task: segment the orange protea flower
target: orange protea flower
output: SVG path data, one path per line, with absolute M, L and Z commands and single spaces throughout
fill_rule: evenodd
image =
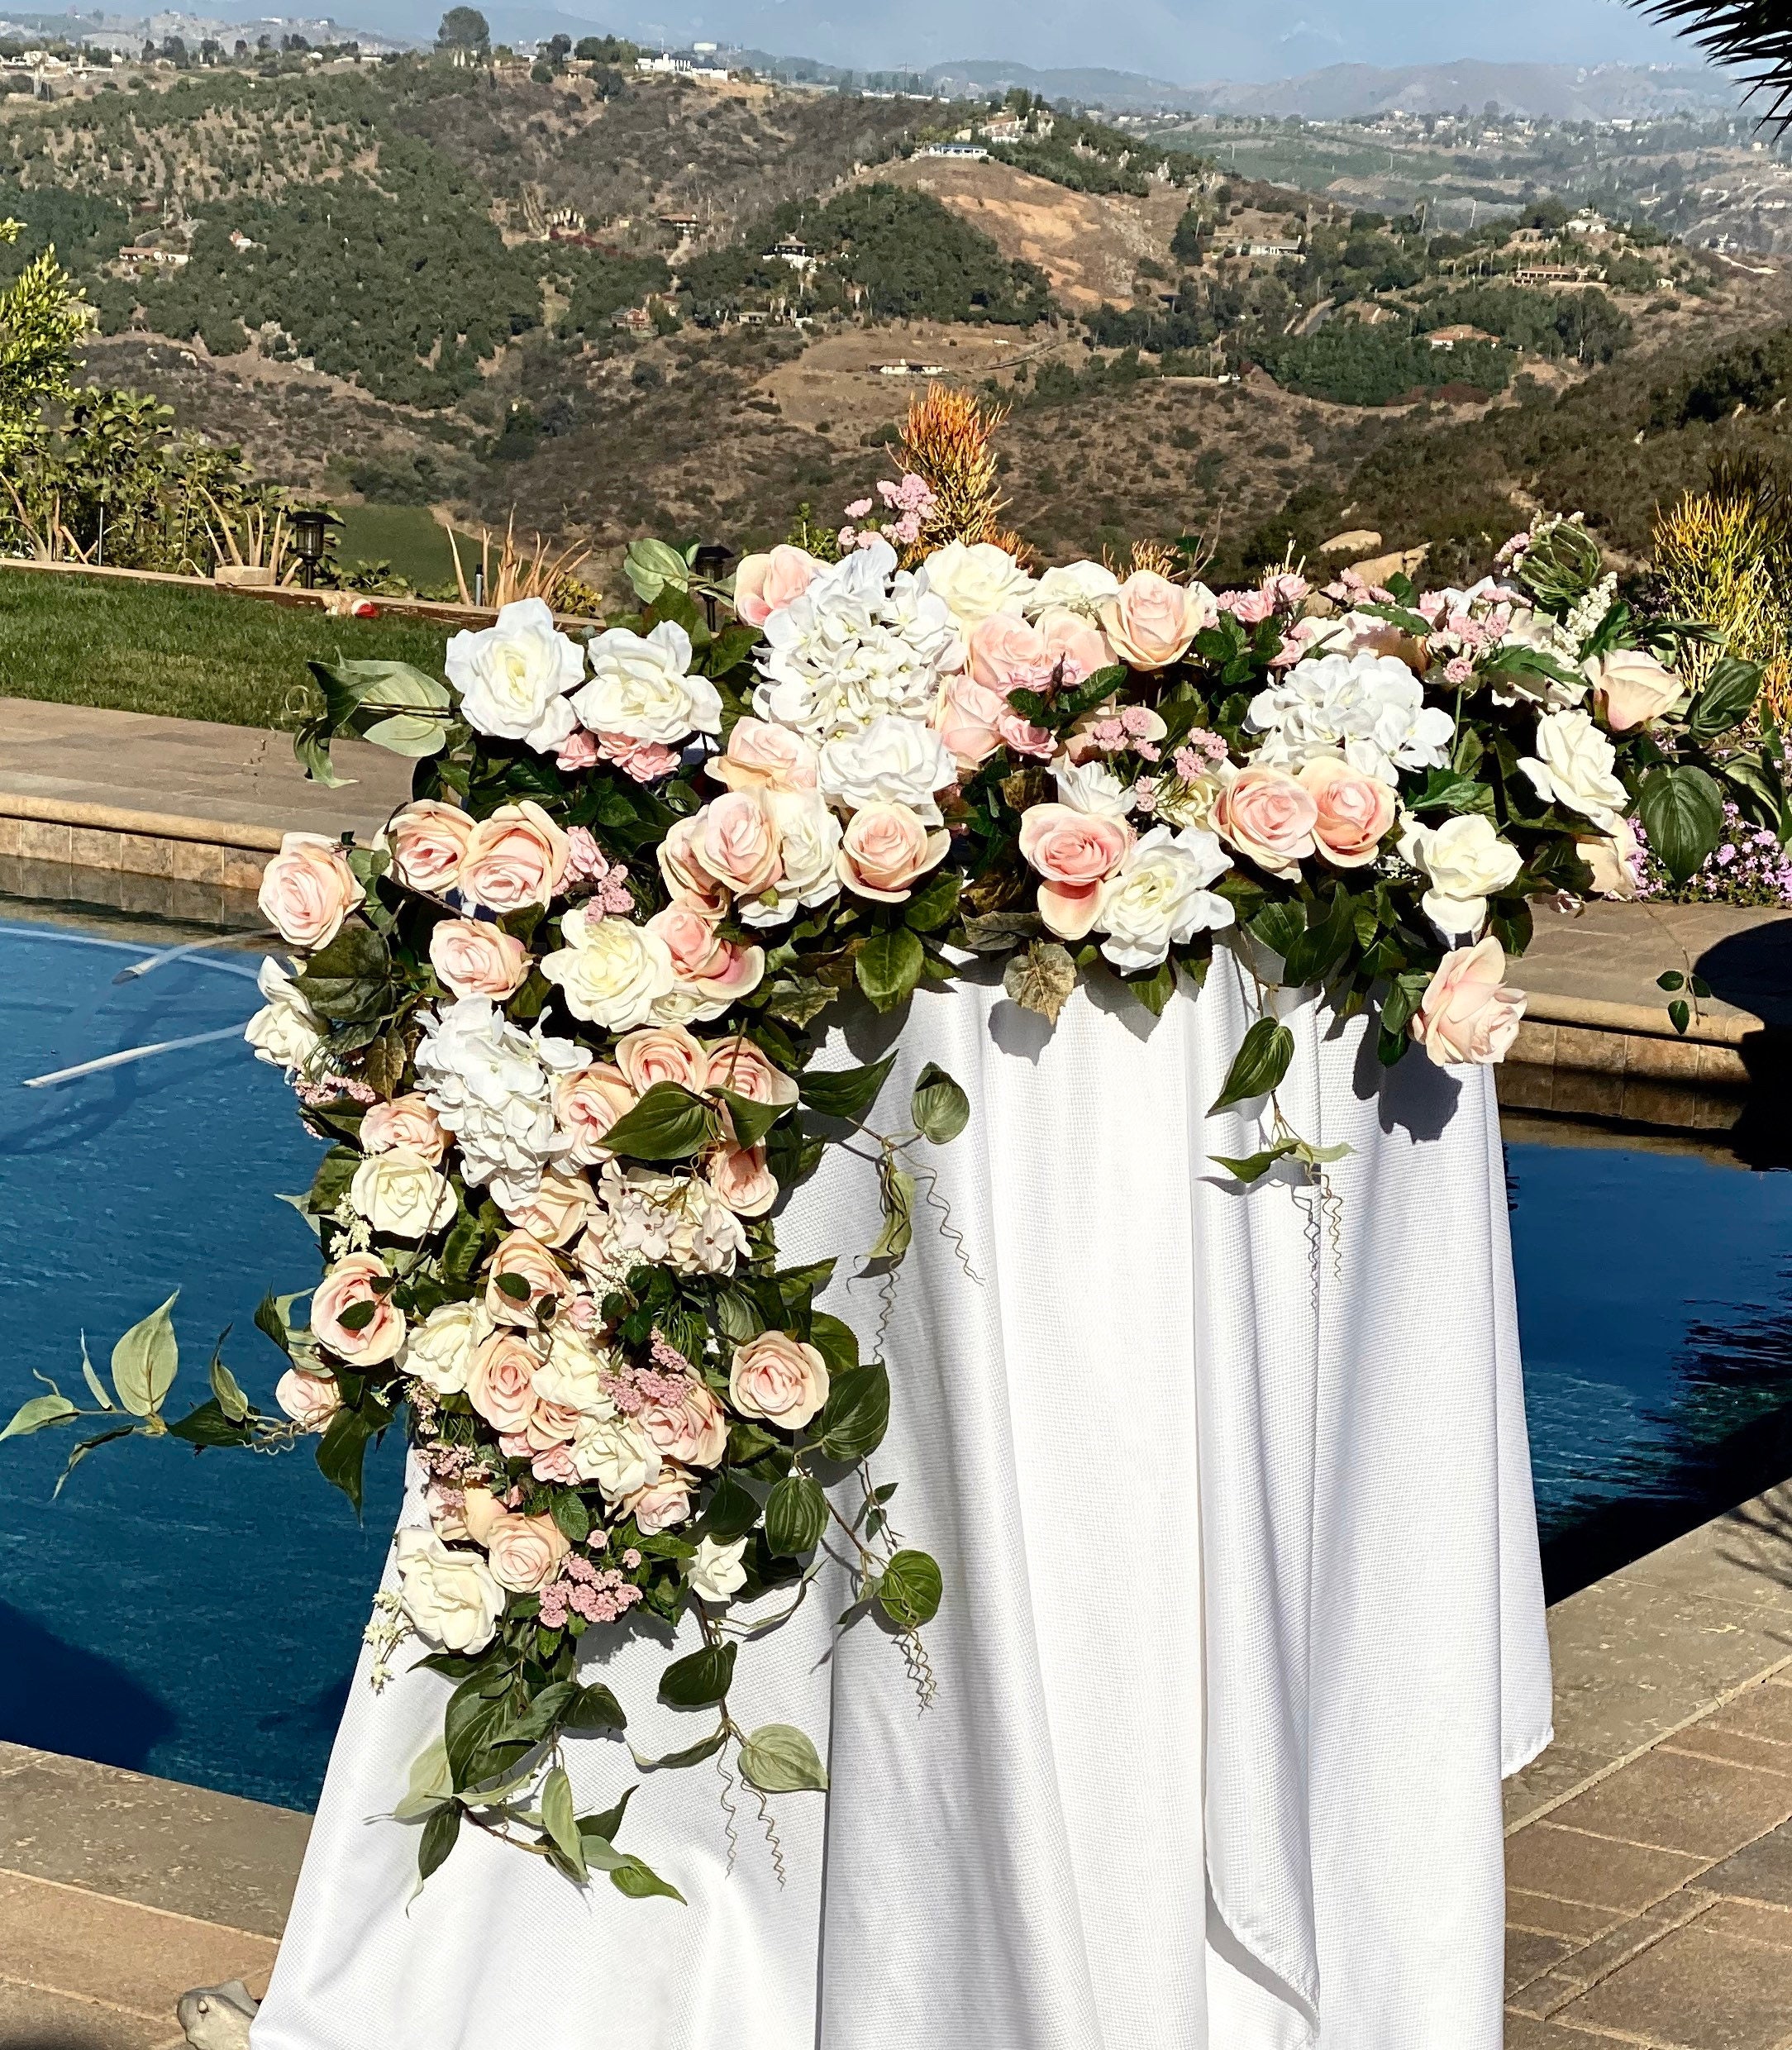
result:
M 930 383 L 924 393 L 911 401 L 894 458 L 902 470 L 921 476 L 935 496 L 911 556 L 917 561 L 955 539 L 970 544 L 998 539 L 998 518 L 1006 503 L 998 492 L 992 437 L 1008 417 L 1008 408 L 984 402 L 970 393 Z

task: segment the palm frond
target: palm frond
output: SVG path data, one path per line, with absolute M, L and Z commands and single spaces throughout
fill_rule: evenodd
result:
M 1761 124 L 1784 131 L 1792 126 L 1792 0 L 1636 0 L 1642 12 L 1694 41 L 1715 63 L 1739 69 L 1748 83 L 1750 98 L 1764 95 L 1768 104 Z

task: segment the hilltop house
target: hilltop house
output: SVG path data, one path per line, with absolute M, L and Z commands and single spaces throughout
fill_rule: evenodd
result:
M 1432 350 L 1451 350 L 1458 345 L 1478 342 L 1497 343 L 1499 337 L 1467 323 L 1458 323 L 1430 331 L 1425 338 Z
M 1603 280 L 1603 271 L 1582 266 L 1556 265 L 1532 265 L 1518 267 L 1513 274 L 1516 284 L 1554 288 L 1582 286 Z
M 928 158 L 946 158 L 960 160 L 987 160 L 989 151 L 985 145 L 970 141 L 951 141 L 926 145 L 916 152 L 917 155 Z
M 786 235 L 762 254 L 765 261 L 781 260 L 801 275 L 814 267 L 817 260 L 799 237 Z

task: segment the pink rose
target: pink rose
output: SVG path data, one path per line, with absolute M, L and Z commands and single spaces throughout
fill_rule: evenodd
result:
M 619 768 L 634 781 L 644 784 L 655 781 L 670 774 L 678 765 L 680 757 L 677 750 L 652 741 L 639 739 L 621 732 L 599 731 L 597 736 L 598 757 Z
M 582 1166 L 594 1166 L 612 1156 L 601 1142 L 609 1129 L 638 1100 L 619 1070 L 604 1064 L 595 1064 L 574 1073 L 557 1078 L 554 1085 L 554 1107 L 556 1125 L 573 1137 L 574 1143 L 567 1156 L 571 1163 Z
M 564 875 L 570 849 L 567 837 L 537 803 L 528 801 L 503 806 L 474 827 L 459 879 L 459 888 L 466 900 L 501 914 L 531 904 L 548 904 Z
M 1319 813 L 1313 794 L 1284 769 L 1269 766 L 1246 767 L 1215 798 L 1212 814 L 1213 829 L 1267 873 L 1288 879 L 1298 875 L 1300 861 L 1316 852 L 1314 830 Z
M 312 1294 L 310 1330 L 320 1343 L 355 1366 L 370 1366 L 392 1360 L 404 1342 L 404 1315 L 390 1299 L 390 1278 L 383 1259 L 369 1251 L 344 1255 Z
M 981 684 L 961 673 L 948 678 L 932 721 L 943 742 L 962 769 L 974 770 L 1004 743 L 998 722 L 1015 716 L 1001 693 Z
M 782 1331 L 770 1330 L 734 1350 L 730 1377 L 730 1399 L 736 1410 L 744 1416 L 765 1421 L 774 1428 L 794 1431 L 804 1428 L 822 1408 L 827 1398 L 830 1375 L 820 1351 Z
M 1394 822 L 1397 808 L 1396 794 L 1387 784 L 1334 758 L 1319 758 L 1307 763 L 1299 773 L 1299 781 L 1313 796 L 1318 807 L 1313 832 L 1319 854 L 1332 865 L 1342 868 L 1363 866 L 1375 860 L 1380 841 Z
M 536 1403 L 532 1379 L 536 1359 L 526 1341 L 512 1332 L 498 1332 L 485 1340 L 475 1349 L 466 1392 L 473 1409 L 500 1433 L 522 1433 Z M 469 1530 L 475 1529 L 469 1490 L 468 1523 Z
M 765 788 L 792 791 L 817 788 L 817 751 L 811 741 L 792 730 L 746 716 L 738 720 L 731 732 L 725 752 L 708 763 L 708 775 L 732 789 Z
M 730 942 L 719 936 L 720 916 L 693 902 L 674 902 L 646 922 L 648 928 L 665 942 L 675 975 L 711 1003 L 731 1003 L 752 992 L 764 978 L 765 950 Z
M 711 1044 L 708 1049 L 708 1089 L 724 1089 L 755 1103 L 788 1106 L 798 1101 L 798 1088 L 796 1080 L 773 1064 L 755 1043 L 741 1034 Z
M 734 606 L 737 617 L 747 625 L 761 627 L 770 613 L 784 607 L 805 591 L 822 565 L 814 558 L 794 546 L 781 544 L 767 553 L 747 555 L 738 564 L 734 579 Z
M 671 1083 L 699 1094 L 708 1086 L 706 1048 L 684 1027 L 674 1026 L 642 1028 L 626 1034 L 618 1041 L 615 1051 L 616 1065 L 637 1096 L 658 1083 Z
M 360 1128 L 360 1142 L 364 1152 L 372 1154 L 403 1147 L 417 1153 L 431 1166 L 438 1166 L 448 1147 L 449 1137 L 425 1097 L 411 1094 L 369 1106 Z
M 304 832 L 289 832 L 284 835 L 280 850 L 265 865 L 257 900 L 263 913 L 288 945 L 309 951 L 326 947 L 338 932 L 349 911 L 365 900 L 364 887 L 347 865 L 347 848 L 329 837 Z
M 1527 1000 L 1523 990 L 1502 986 L 1507 961 L 1499 942 L 1489 935 L 1472 948 L 1455 950 L 1443 957 L 1409 1023 L 1410 1034 L 1437 1066 L 1462 1062 L 1485 1065 L 1502 1061 L 1517 1034 Z
M 703 864 L 698 849 L 708 822 L 703 811 L 676 820 L 660 843 L 656 855 L 662 876 L 675 902 L 687 901 L 721 916 L 729 907 L 729 892 Z
M 1041 613 L 1034 622 L 1054 663 L 1062 662 L 1062 683 L 1066 688 L 1079 684 L 1103 668 L 1113 665 L 1116 657 L 1104 634 L 1082 615 L 1062 607 L 1051 607 Z
M 1032 806 L 1023 815 L 1019 837 L 1022 856 L 1042 879 L 1038 891 L 1038 911 L 1047 928 L 1060 939 L 1081 939 L 1091 930 L 1098 911 L 1101 884 L 1114 874 L 1134 843 L 1134 833 L 1124 820 L 1086 813 L 1061 803 L 1048 803 Z
M 522 1433 L 526 1448 L 531 1455 L 550 1451 L 557 1445 L 570 1442 L 575 1438 L 581 1425 L 582 1412 L 574 1407 L 546 1400 L 538 1397 Z
M 879 802 L 865 805 L 854 813 L 845 830 L 836 858 L 836 870 L 847 889 L 877 902 L 899 903 L 909 898 L 914 881 L 942 861 L 951 846 L 951 834 L 943 829 L 929 832 L 910 807 L 900 803 Z
M 456 882 L 474 822 L 466 813 L 444 802 L 419 799 L 398 813 L 388 824 L 382 839 L 390 855 L 390 874 L 405 887 L 426 894 L 441 895 Z
M 505 1215 L 517 1229 L 547 1247 L 563 1247 L 585 1228 L 596 1209 L 596 1196 L 583 1174 L 567 1174 L 549 1170 L 543 1173 L 536 1194 L 526 1202 L 505 1208 Z
M 1673 707 L 1683 695 L 1680 680 L 1653 658 L 1641 650 L 1620 648 L 1586 664 L 1584 670 L 1592 683 L 1595 705 L 1612 732 L 1621 733 L 1647 724 Z
M 1203 584 L 1178 585 L 1152 571 L 1137 571 L 1127 579 L 1118 593 L 1101 603 L 1099 617 L 1117 657 L 1139 671 L 1165 668 L 1183 658 L 1197 633 L 1216 622 L 1218 610 L 1212 594 Z
M 738 1216 L 760 1216 L 770 1211 L 777 1199 L 779 1185 L 767 1167 L 765 1147 L 761 1143 L 748 1149 L 732 1145 L 719 1147 L 710 1156 L 704 1170 L 706 1180 L 727 1207 Z
M 431 932 L 429 960 L 439 979 L 455 998 L 486 997 L 499 1002 L 519 989 L 529 973 L 529 956 L 521 940 L 489 921 L 466 918 L 440 920 Z
M 719 1463 L 727 1447 L 727 1421 L 720 1403 L 705 1384 L 693 1378 L 688 1381 L 679 1400 L 649 1405 L 641 1410 L 638 1419 L 662 1456 L 687 1467 L 712 1468 Z
M 284 1414 L 307 1431 L 322 1431 L 341 1405 L 341 1394 L 333 1376 L 311 1373 L 293 1367 L 281 1375 L 275 1390 L 275 1400 Z
M 1018 613 L 996 611 L 977 622 L 967 638 L 968 668 L 973 680 L 1004 696 L 1014 688 L 1043 690 L 1052 683 L 1056 660 L 1042 634 Z
M 703 808 L 693 822 L 701 828 L 693 841 L 693 857 L 709 875 L 736 896 L 757 896 L 782 875 L 779 833 L 772 813 L 758 789 L 732 790 Z
M 633 1516 L 642 1535 L 652 1535 L 683 1523 L 689 1519 L 693 1480 L 690 1476 L 667 1468 L 651 1483 L 622 1499 L 622 1509 Z
M 507 1514 L 494 1521 L 484 1542 L 493 1576 L 501 1585 L 515 1593 L 536 1593 L 555 1576 L 560 1562 L 571 1547 L 550 1515 L 522 1517 Z
M 525 1230 L 514 1230 L 500 1242 L 491 1254 L 485 1303 L 487 1311 L 497 1323 L 535 1328 L 540 1321 L 536 1312 L 544 1304 L 559 1305 L 570 1292 L 570 1284 L 546 1247 Z M 527 1294 L 516 1292 L 517 1283 L 527 1284 Z M 501 1285 L 507 1280 L 514 1285 L 508 1288 Z
M 575 727 L 561 743 L 555 757 L 556 766 L 564 772 L 574 773 L 594 766 L 599 759 L 597 737 L 582 727 Z

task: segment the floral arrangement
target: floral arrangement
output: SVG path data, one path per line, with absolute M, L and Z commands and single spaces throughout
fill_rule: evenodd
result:
M 1153 1013 L 1198 990 L 1218 944 L 1236 949 L 1263 997 L 1214 1107 L 1245 1106 L 1262 1140 L 1231 1172 L 1323 1179 L 1330 1158 L 1287 1126 L 1275 1095 L 1294 1050 L 1274 990 L 1318 986 L 1339 1013 L 1370 1013 L 1382 1061 L 1496 1061 L 1518 1032 L 1524 1002 L 1504 975 L 1545 904 L 1637 888 L 1632 817 L 1641 811 L 1653 858 L 1684 879 L 1706 858 L 1732 803 L 1764 831 L 1786 831 L 1776 756 L 1719 744 L 1750 715 L 1756 672 L 1720 660 L 1690 701 L 1671 665 L 1691 628 L 1634 615 L 1575 522 L 1542 523 L 1473 589 L 1427 591 L 1346 575 L 1321 594 L 1290 569 L 1216 594 L 1167 551 L 1125 570 L 1084 560 L 1036 574 L 996 541 L 927 540 L 940 493 L 899 484 L 882 493 L 888 525 L 849 526 L 833 561 L 786 545 L 717 576 L 716 553 L 636 543 L 627 565 L 642 609 L 579 643 L 535 599 L 451 641 L 444 681 L 396 664 L 314 665 L 326 704 L 297 744 L 313 774 L 331 778 L 330 741 L 351 732 L 416 759 L 414 795 L 368 847 L 293 832 L 267 867 L 260 901 L 295 958 L 265 962 L 250 1042 L 293 1081 L 305 1123 L 332 1144 L 305 1199 L 325 1267 L 301 1323 L 293 1296 L 268 1299 L 256 1321 L 288 1358 L 273 1418 L 214 1360 L 210 1398 L 179 1420 L 163 1415 L 178 1356 L 167 1304 L 121 1340 L 96 1413 L 50 1389 L 13 1418 L 12 1433 L 91 1418 L 204 1446 L 274 1447 L 317 1433 L 319 1466 L 358 1502 L 365 1449 L 401 1416 L 427 1485 L 428 1528 L 404 1529 L 371 1632 L 379 1685 L 407 1635 L 453 1682 L 442 1732 L 395 1812 L 417 1826 L 425 1878 L 470 1825 L 632 1895 L 674 1889 L 617 1840 L 628 1793 L 604 1814 L 576 1814 L 564 1745 L 627 1725 L 624 1704 L 579 1671 L 585 1633 L 694 1623 L 659 1691 L 707 1720 L 672 1766 L 725 1753 L 762 1795 L 826 1785 L 814 1744 L 793 1727 L 739 1728 L 729 1691 L 742 1646 L 797 1605 L 830 1552 L 852 1576 L 851 1620 L 875 1605 L 896 1629 L 924 1695 L 932 1683 L 920 1635 L 941 1599 L 938 1565 L 894 1534 L 890 1485 L 871 1472 L 892 1401 L 887 1362 L 814 1301 L 835 1263 L 780 1267 L 774 1212 L 832 1142 L 870 1142 L 884 1210 L 871 1266 L 892 1271 L 911 1244 L 917 1147 L 949 1142 L 969 1117 L 964 1091 L 930 1066 L 889 1132 L 867 1127 L 894 1057 L 844 1071 L 813 1062 L 834 1008 L 852 996 L 889 1013 L 975 955 L 1004 956 L 1008 995 L 1055 1022 L 1080 975 L 1113 975 Z

